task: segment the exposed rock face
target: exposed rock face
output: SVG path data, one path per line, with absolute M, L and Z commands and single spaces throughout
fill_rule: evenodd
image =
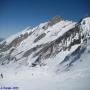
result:
M 52 26 L 61 21 L 63 19 L 58 16 L 56 16 L 54 17 L 48 21 L 47 25 L 43 26 L 43 29 L 46 30 L 48 29 L 48 27 Z
M 58 16 L 53 17 L 50 21 L 49 19 L 48 26 L 52 26 L 57 23 L 61 21 L 62 19 Z
M 7 43 L 5 42 L 1 45 L 0 43 L 0 48 L 1 48 L 0 52 L 3 52 L 9 50 L 10 48 L 18 46 L 20 43 L 30 35 L 33 33 L 24 33 L 26 34 L 22 34 L 14 39 L 9 45 L 4 45 Z
M 64 71 L 62 70 L 67 71 L 69 70 L 72 65 L 73 67 L 73 63 L 77 61 L 79 58 L 80 60 L 81 54 L 82 56 L 86 49 L 85 45 L 83 48 L 83 46 L 79 46 L 74 52 L 69 55 L 68 54 L 62 62 L 60 62 L 59 67 L 59 68 L 62 67 L 64 68 L 61 70 L 61 69 L 59 70 Z M 62 66 L 64 65 L 65 67 Z
M 44 37 L 45 37 L 45 35 L 47 34 L 43 33 L 35 39 L 34 42 L 37 42 Z

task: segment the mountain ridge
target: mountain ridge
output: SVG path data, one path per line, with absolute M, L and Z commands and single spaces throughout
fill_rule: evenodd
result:
M 64 52 L 68 52 L 64 58 L 59 61 L 62 61 L 61 63 L 67 60 L 65 60 L 70 53 L 69 51 L 71 50 L 72 54 L 73 53 L 71 49 L 73 47 L 75 47 L 74 51 L 78 49 L 77 48 L 81 47 L 82 44 L 81 43 L 87 42 L 87 36 L 89 39 L 90 34 L 89 29 L 90 21 L 90 17 L 86 17 L 81 19 L 79 23 L 74 22 L 61 19 L 57 16 L 56 16 L 52 18 L 52 19 L 47 22 L 43 23 L 39 25 L 34 28 L 28 28 L 28 30 L 23 31 L 7 39 L 2 42 L 1 41 L 0 48 L 0 61 L 1 65 L 3 65 L 12 61 L 17 62 L 23 64 L 30 65 L 28 66 L 34 67 L 38 65 L 39 65 L 41 66 L 46 65 L 45 59 L 47 62 L 47 59 L 52 58 L 52 59 L 56 57 L 59 53 Z M 76 60 L 70 60 L 72 61 L 68 63 L 72 64 L 71 62 L 78 61 Z M 85 30 L 86 28 L 86 32 Z M 20 61 L 22 62 L 19 62 Z

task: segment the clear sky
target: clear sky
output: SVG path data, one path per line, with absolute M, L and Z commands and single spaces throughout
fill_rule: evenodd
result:
M 82 16 L 89 15 L 90 17 L 90 0 L 0 0 L 0 37 L 4 37 L 5 38 L 13 34 L 23 30 L 24 29 L 28 26 L 35 26 L 42 22 L 46 21 L 54 16 L 58 15 L 65 19 L 76 21 L 80 21 L 79 20 Z

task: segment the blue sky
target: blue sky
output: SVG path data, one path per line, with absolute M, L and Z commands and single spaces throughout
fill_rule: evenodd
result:
M 35 26 L 41 23 L 41 22 L 45 22 L 46 21 L 54 16 L 58 15 L 65 19 L 76 21 L 80 21 L 79 20 L 82 16 L 89 15 L 90 15 L 90 0 L 0 0 L 0 37 L 4 37 L 5 38 L 13 34 L 23 30 L 24 29 L 28 26 Z

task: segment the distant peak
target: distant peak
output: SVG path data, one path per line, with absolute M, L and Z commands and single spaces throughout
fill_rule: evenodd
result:
M 90 16 L 84 16 L 80 19 L 79 23 L 82 23 L 84 20 L 89 19 L 90 19 Z
M 61 17 L 59 16 L 55 16 L 49 21 L 55 20 L 60 21 L 61 19 Z
M 49 20 L 48 25 L 51 26 L 52 26 L 57 23 L 61 21 L 63 19 L 59 16 L 54 16 L 53 18 Z

